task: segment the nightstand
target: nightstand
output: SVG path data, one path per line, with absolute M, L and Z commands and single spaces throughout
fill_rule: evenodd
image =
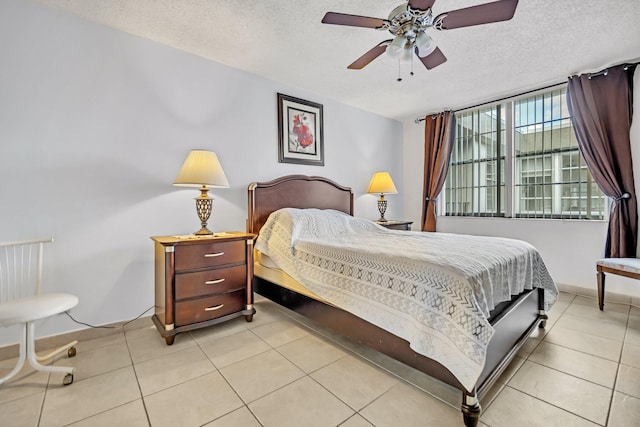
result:
M 392 220 L 388 220 L 384 222 L 378 221 L 374 221 L 377 223 L 376 224 L 380 225 L 389 229 L 402 230 L 408 231 L 411 230 L 411 225 L 414 221 Z
M 212 325 L 244 315 L 248 322 L 252 321 L 255 310 L 253 306 L 253 242 L 256 235 L 242 232 L 227 232 L 204 236 L 166 236 L 152 237 L 155 243 L 155 312 L 152 319 L 160 334 L 165 340 L 167 345 L 172 345 L 176 334 Z

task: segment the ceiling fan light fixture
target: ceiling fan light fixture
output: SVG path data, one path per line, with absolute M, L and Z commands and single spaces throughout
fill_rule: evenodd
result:
M 484 0 L 490 2 L 441 13 L 433 18 L 432 6 L 436 0 L 404 0 L 403 4 L 394 8 L 387 19 L 374 18 L 363 16 L 332 12 L 327 12 L 321 23 L 385 30 L 392 34 L 393 38 L 379 43 L 346 68 L 353 69 L 361 69 L 386 51 L 388 56 L 401 62 L 409 56 L 413 65 L 414 52 L 419 58 L 421 63 L 429 70 L 444 63 L 448 60 L 436 44 L 426 32 L 431 29 L 440 31 L 486 24 L 511 20 L 514 16 L 519 0 Z M 406 54 L 405 50 L 409 50 L 410 55 Z
M 435 43 L 432 43 L 429 47 L 425 49 L 421 48 L 418 48 L 418 56 L 421 58 L 427 57 L 428 56 L 435 51 L 437 47 Z
M 391 43 L 387 46 L 386 51 L 389 56 L 393 58 L 398 58 L 403 51 L 406 41 L 404 37 L 399 35 L 393 39 Z
M 418 48 L 418 55 L 421 57 L 425 57 L 432 53 L 436 49 L 436 45 L 433 40 L 429 35 L 422 31 L 416 38 L 416 45 Z
M 400 60 L 403 62 L 407 63 L 411 61 L 413 56 L 413 50 L 410 46 L 406 46 L 403 50 L 400 56 Z
M 416 46 L 421 49 L 424 48 L 428 48 L 433 42 L 433 40 L 426 32 L 422 31 L 417 35 L 416 40 Z

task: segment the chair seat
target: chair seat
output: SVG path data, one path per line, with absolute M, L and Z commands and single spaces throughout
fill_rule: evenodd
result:
M 640 259 L 634 258 L 605 258 L 597 261 L 597 265 L 614 269 L 628 272 L 633 273 L 640 274 Z
M 14 324 L 28 322 L 40 319 L 66 311 L 74 307 L 79 303 L 79 299 L 74 295 L 62 293 L 52 293 L 48 294 L 41 294 L 37 296 L 26 297 L 0 304 L 0 327 L 7 326 Z

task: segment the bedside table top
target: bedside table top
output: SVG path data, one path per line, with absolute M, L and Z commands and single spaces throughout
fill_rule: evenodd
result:
M 184 235 L 162 236 L 152 236 L 151 239 L 161 244 L 170 245 L 183 243 L 188 244 L 219 240 L 227 240 L 246 239 L 253 240 L 256 236 L 255 234 L 236 231 L 232 231 L 228 232 L 217 232 L 211 235 Z

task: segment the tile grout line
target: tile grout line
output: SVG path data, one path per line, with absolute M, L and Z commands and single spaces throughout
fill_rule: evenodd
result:
M 511 386 L 507 385 L 506 386 L 518 392 L 526 395 L 534 399 L 545 403 L 551 406 L 564 412 L 587 421 L 590 423 L 600 426 L 606 426 L 606 422 L 604 425 L 597 422 L 591 420 L 579 414 L 576 414 L 551 402 L 532 395 L 524 391 L 523 391 Z
M 613 400 L 615 395 L 616 389 L 618 382 L 618 378 L 622 364 L 622 356 L 624 351 L 626 339 L 628 333 L 630 321 L 631 313 L 631 307 L 630 305 L 627 315 L 627 321 L 625 327 L 625 333 L 623 337 L 622 346 L 620 347 L 620 351 L 617 368 L 611 395 L 610 397 L 609 404 L 606 416 L 606 425 L 608 425 L 612 410 L 613 406 Z
M 621 359 L 614 360 L 595 354 L 585 351 L 580 350 L 570 347 L 566 345 L 551 341 L 541 340 L 541 344 L 543 341 L 547 344 L 550 344 L 580 353 L 600 359 L 606 361 L 619 364 Z M 624 344 L 624 342 L 620 342 L 606 338 L 602 337 L 596 336 L 598 338 L 605 339 L 613 342 L 617 344 Z M 565 330 L 572 332 L 585 333 L 569 329 Z M 546 339 L 546 334 L 544 338 Z M 622 345 L 621 350 L 622 352 Z
M 340 402 L 353 411 L 353 414 L 338 424 L 338 426 L 342 425 L 356 415 L 360 415 L 368 422 L 373 425 L 369 420 L 360 413 L 360 411 L 350 405 L 322 384 L 311 375 L 343 359 L 348 356 L 354 357 L 362 361 L 379 369 L 383 369 L 385 373 L 393 375 L 398 380 L 398 376 L 381 367 L 350 349 L 333 340 L 329 337 L 292 317 L 287 317 L 303 328 L 310 331 L 310 335 L 320 336 L 324 341 L 327 340 L 332 346 L 337 347 L 346 353 L 337 359 L 310 372 L 304 370 L 275 347 L 272 348 L 300 370 L 306 374 L 304 375 Z M 368 406 L 385 394 L 389 390 L 385 390 L 380 396 L 378 396 L 364 406 L 361 410 Z M 294 340 L 287 344 L 304 339 L 307 336 Z M 302 379 L 300 378 L 287 385 Z M 274 390 L 270 394 L 278 390 Z M 284 388 L 285 386 L 278 389 Z
M 341 425 L 356 414 L 360 415 L 368 422 L 373 425 L 370 420 L 359 412 L 369 406 L 379 399 L 390 390 L 399 384 L 403 383 L 425 394 L 443 404 L 454 409 L 460 409 L 446 400 L 411 382 L 397 373 L 377 362 L 368 358 L 356 350 L 345 345 L 337 341 L 329 334 L 322 330 L 318 330 L 307 324 L 292 316 L 286 316 L 296 323 L 311 331 L 313 335 L 319 336 L 325 340 L 329 341 L 330 344 L 339 348 L 348 354 L 312 372 L 316 372 L 323 368 L 328 366 L 341 360 L 348 356 L 353 357 L 373 367 L 382 371 L 386 374 L 391 376 L 397 381 L 394 385 L 366 404 L 359 410 L 354 408 L 312 377 L 310 373 L 306 374 L 309 378 L 341 402 L 354 411 L 353 415 L 342 422 Z M 288 360 L 286 356 L 274 348 L 279 353 Z M 294 362 L 290 361 L 296 366 Z
M 131 403 L 136 400 L 132 400 L 110 408 L 100 411 L 77 420 L 72 421 L 66 425 L 71 425 L 78 422 L 91 418 L 98 415 L 103 414 L 109 411 L 126 405 Z M 126 368 L 128 366 L 123 366 L 125 367 L 118 368 L 88 377 L 81 380 L 79 382 L 85 381 L 90 379 L 122 369 Z M 131 357 L 127 342 L 125 336 L 125 342 L 127 346 L 127 350 L 131 361 Z M 101 350 L 110 346 L 105 346 L 103 347 L 99 347 L 91 350 Z M 136 374 L 133 365 L 133 360 L 131 366 L 134 371 L 134 375 Z M 138 380 L 136 375 L 136 382 L 139 386 Z M 49 383 L 46 388 L 46 391 L 48 391 Z M 95 339 L 104 338 L 102 337 L 97 337 Z M 122 331 L 123 335 L 124 337 L 124 331 Z M 142 399 L 142 392 L 141 394 L 141 401 Z M 143 408 L 144 406 L 144 400 L 143 402 Z M 150 422 L 148 421 L 150 426 Z M 146 406 L 145 411 L 146 413 Z
M 368 358 L 357 350 L 338 341 L 332 336 L 333 331 L 329 329 L 327 331 L 320 329 L 316 329 L 312 326 L 292 316 L 287 316 L 292 320 L 306 329 L 310 330 L 314 335 L 318 335 L 347 353 L 346 355 L 332 362 L 325 367 L 342 359 L 348 355 L 364 362 L 376 368 L 381 370 L 390 375 L 399 382 L 403 382 L 408 385 L 426 394 L 442 403 L 455 409 L 459 409 L 440 397 L 411 382 L 382 364 Z M 321 384 L 317 383 L 322 387 L 346 405 L 351 408 L 349 404 L 345 402 Z M 380 398 L 384 393 L 377 397 L 367 404 L 365 407 L 369 405 Z M 309 373 L 308 375 L 311 379 L 317 382 Z M 323 368 L 318 368 L 315 372 Z M 359 414 L 360 411 L 355 412 Z
M 40 425 L 42 421 L 43 414 L 45 402 L 49 387 L 50 377 L 51 379 L 51 374 L 49 373 L 47 380 L 47 385 L 46 385 L 41 405 L 40 406 L 40 411 L 38 419 L 37 426 L 41 426 Z
M 578 350 L 574 348 L 566 346 L 567 345 L 559 344 L 554 342 L 541 340 L 540 342 L 534 349 L 527 357 L 527 361 L 529 358 L 543 343 L 547 345 L 555 346 L 587 356 L 607 362 L 610 362 L 619 365 L 621 362 L 619 358 L 617 361 L 584 351 Z M 549 366 L 538 363 L 542 365 L 549 367 Z M 621 345 L 621 353 L 623 348 Z M 619 344 L 624 344 L 623 342 Z
M 557 368 L 553 367 L 531 360 L 527 357 L 526 361 L 555 371 L 572 377 L 589 383 L 603 388 L 613 390 L 613 385 L 611 388 L 595 382 L 591 380 L 584 378 L 578 376 L 561 370 Z M 610 361 L 610 360 L 600 358 L 600 359 Z M 587 355 L 588 353 L 579 352 Z M 618 367 L 620 364 L 618 361 Z M 596 355 L 592 357 L 597 357 Z M 614 384 L 615 387 L 615 381 Z
M 380 368 L 378 365 L 336 342 L 330 339 L 308 325 L 302 323 L 291 317 L 287 316 L 287 319 L 293 320 L 296 325 L 298 325 L 309 332 L 309 334 L 279 346 L 275 347 L 263 340 L 251 329 L 248 330 L 259 339 L 266 343 L 271 348 L 252 357 L 273 350 L 298 369 L 305 375 L 275 389 L 264 395 L 259 397 L 251 402 L 245 403 L 243 399 L 239 396 L 243 403 L 256 419 L 257 417 L 249 407 L 249 404 L 259 400 L 284 388 L 306 377 L 315 383 L 334 397 L 340 402 L 353 411 L 354 413 L 340 423 L 342 424 L 355 415 L 360 413 L 354 408 L 312 377 L 311 374 L 320 370 L 336 362 L 345 358 L 348 354 L 346 354 L 326 365 L 319 368 L 310 373 L 308 373 L 279 350 L 278 348 L 283 346 L 303 339 L 310 335 L 320 335 L 321 337 L 330 341 L 331 345 L 337 346 L 344 351 L 351 353 L 354 357 L 378 368 Z M 366 407 L 374 401 L 379 399 L 387 390 L 364 406 Z M 232 389 L 233 388 L 221 371 L 220 373 Z M 385 373 L 392 374 L 397 380 L 397 376 L 384 368 Z M 247 359 L 243 359 L 228 366 L 238 363 Z
M 622 344 L 617 362 L 616 361 L 617 367 L 614 382 L 610 390 L 610 395 L 606 413 L 604 426 L 608 425 L 613 405 L 613 400 L 616 390 L 616 386 L 618 381 L 618 377 L 622 363 L 622 354 L 626 337 L 628 331 L 631 313 L 631 306 L 628 307 L 626 315 L 625 330 L 621 344 Z M 602 385 L 560 370 L 531 360 L 529 358 L 533 352 L 526 358 L 529 362 L 537 364 L 562 373 L 588 382 L 603 387 Z M 509 386 L 512 388 L 528 395 L 536 399 L 541 400 L 556 407 L 579 417 L 586 419 L 580 415 L 557 406 L 553 403 L 536 397 L 516 388 Z M 554 344 L 565 348 L 603 360 L 613 362 L 609 359 L 603 358 L 599 356 L 567 347 L 560 344 Z M 571 313 L 565 313 L 572 304 L 571 302 L 558 318 L 565 314 L 572 315 Z M 543 339 L 546 339 L 547 333 Z M 608 322 L 612 324 L 616 322 Z M 579 317 L 577 315 L 572 316 Z
M 538 347 L 544 342 L 547 344 L 553 344 L 545 340 L 553 328 L 564 314 L 572 315 L 570 313 L 566 313 L 575 300 L 575 297 L 568 303 L 566 308 L 559 314 L 557 320 L 545 334 L 536 346 L 524 360 L 534 364 L 535 364 L 590 383 L 602 387 L 611 391 L 610 396 L 609 403 L 607 406 L 607 413 L 605 417 L 605 426 L 607 425 L 610 412 L 611 411 L 613 395 L 615 391 L 615 379 L 611 389 L 608 388 L 592 381 L 543 364 L 530 359 L 530 358 Z M 597 423 L 571 411 L 561 407 L 550 401 L 532 395 L 524 391 L 514 387 L 509 384 L 512 379 L 522 367 L 522 364 L 504 386 L 527 395 L 534 399 L 544 402 L 565 412 L 581 418 L 599 425 L 602 424 Z M 557 344 L 554 344 L 570 350 L 608 361 L 610 360 L 584 352 Z M 617 363 L 618 367 L 616 371 L 616 380 L 620 365 L 620 359 Z M 627 323 L 625 326 L 625 337 L 629 319 L 627 315 Z M 497 395 L 491 403 L 493 403 L 498 397 Z M 501 390 L 499 394 L 503 393 Z
M 264 425 L 249 407 L 248 403 L 245 402 L 221 371 L 215 364 L 201 346 L 199 342 L 191 335 L 191 332 L 189 332 L 190 337 L 193 339 L 198 347 L 207 358 L 212 365 L 216 371 L 229 387 L 242 403 L 242 406 L 241 406 L 221 415 L 218 417 L 208 421 L 207 424 L 226 416 L 236 411 L 244 406 L 249 412 L 260 426 L 264 427 Z M 246 330 L 250 332 L 259 339 L 262 339 L 254 333 L 250 329 L 246 328 Z M 227 366 L 231 366 L 238 362 L 234 362 L 234 363 Z M 266 352 L 261 352 L 257 354 L 263 354 Z M 228 336 L 235 335 L 236 334 L 232 334 Z M 244 360 L 249 358 L 245 358 Z
M 127 337 L 127 331 L 123 326 L 122 331 L 129 356 L 131 362 L 131 366 L 133 370 L 137 385 L 140 393 L 140 397 L 149 427 L 151 427 L 151 423 L 149 414 L 141 387 L 139 380 L 137 371 L 134 363 L 129 344 Z

